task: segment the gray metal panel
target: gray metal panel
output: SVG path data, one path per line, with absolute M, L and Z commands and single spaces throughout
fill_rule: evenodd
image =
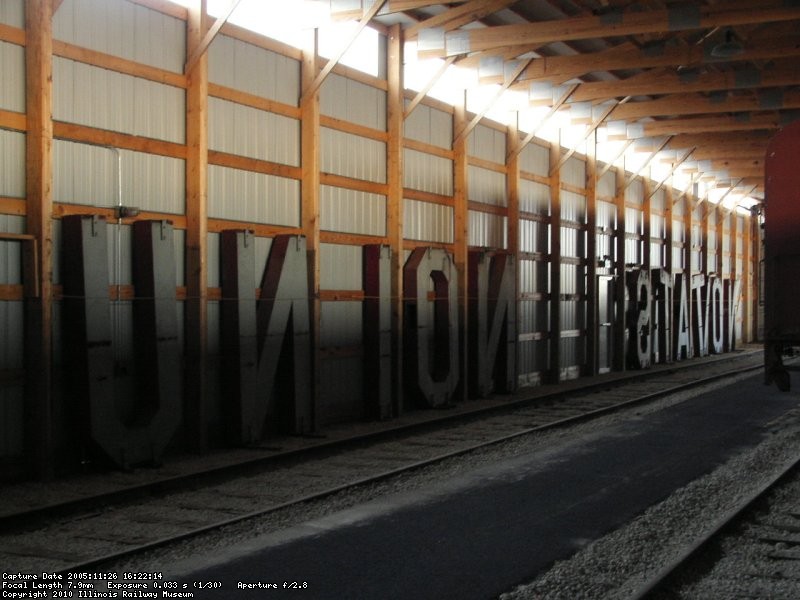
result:
M 404 149 L 403 176 L 403 183 L 404 187 L 447 196 L 453 196 L 453 164 L 451 160 L 409 149 Z
M 497 206 L 507 206 L 506 180 L 506 176 L 502 173 L 485 169 L 480 167 L 468 165 L 468 182 L 467 187 L 470 200 Z
M 0 3 L 0 22 L 9 25 L 19 28 L 24 28 L 25 26 L 24 0 L 3 0 Z
M 468 137 L 467 144 L 467 151 L 468 155 L 505 165 L 506 145 L 505 134 L 492 128 L 478 124 L 472 131 Z
M 406 239 L 448 243 L 453 243 L 453 207 L 414 200 L 404 199 L 404 235 Z
M 2 86 L 0 86 L 0 108 L 18 112 L 25 112 L 25 53 L 23 47 L 0 41 L 0 73 L 2 73 Z
M 22 268 L 21 263 L 22 257 L 21 246 L 20 242 L 0 240 L 0 284 L 22 284 Z M 0 232 L 7 233 L 25 233 L 25 217 L 0 214 Z
M 300 182 L 296 180 L 213 165 L 209 165 L 209 186 L 208 211 L 210 217 L 249 222 L 281 225 L 298 227 L 300 223 Z
M 597 224 L 599 227 L 610 228 L 614 228 L 616 221 L 616 206 L 612 203 L 598 200 L 596 206 L 597 220 Z
M 468 245 L 475 246 L 504 249 L 507 248 L 507 217 L 470 210 L 468 216 L 469 221 L 468 226 Z
M 334 301 L 321 303 L 321 313 L 320 344 L 322 348 L 340 346 L 361 346 L 363 336 L 362 325 L 362 303 L 358 301 Z
M 320 136 L 320 154 L 321 168 L 323 172 L 379 183 L 386 183 L 386 144 L 382 142 L 323 127 Z
M 140 5 L 122 0 L 66 0 L 55 14 L 53 20 L 53 34 L 56 39 L 160 68 L 181 73 L 185 62 L 185 22 Z
M 53 57 L 53 87 L 54 91 L 53 112 L 55 119 L 125 133 L 180 143 L 185 142 L 185 93 L 182 89 L 119 73 L 59 57 Z
M 562 182 L 582 188 L 586 186 L 586 164 L 584 160 L 572 156 L 561 168 L 560 174 Z
M 582 223 L 586 223 L 586 196 L 563 190 L 561 192 L 561 217 L 566 220 Z
M 453 132 L 452 127 L 452 115 L 446 112 L 429 107 L 423 104 L 419 104 L 404 122 L 404 136 L 410 139 L 447 149 L 451 149 Z
M 519 224 L 520 236 L 520 250 L 523 252 L 532 252 L 546 253 L 548 250 L 548 225 L 537 221 L 521 219 Z
M 220 270 L 220 233 L 209 232 L 207 236 L 207 283 L 208 287 L 221 287 Z
M 651 201 L 651 209 L 654 211 L 663 212 L 665 209 L 665 192 L 663 188 L 658 190 L 653 195 Z
M 628 203 L 642 204 L 643 198 L 643 185 L 641 179 L 635 179 L 631 184 L 625 191 L 625 201 Z
M 340 290 L 357 290 L 362 289 L 362 273 L 363 251 L 361 246 L 322 243 L 320 247 L 320 285 L 321 289 Z
M 616 174 L 614 170 L 609 170 L 597 181 L 597 195 L 600 197 L 613 198 L 616 194 Z
M 380 236 L 386 235 L 386 197 L 382 195 L 323 185 L 320 190 L 320 226 L 322 230 Z
M 26 194 L 26 185 L 25 181 L 26 171 L 25 163 L 26 149 L 26 135 L 22 133 L 0 129 L 0 196 L 24 198 Z
M 322 114 L 382 131 L 386 131 L 386 94 L 383 90 L 331 73 L 326 79 L 320 91 L 320 110 Z
M 258 159 L 296 166 L 300 165 L 300 124 L 298 120 L 212 97 L 209 100 L 209 145 L 210 149 Z
M 265 98 L 296 106 L 299 102 L 300 76 L 300 62 L 265 49 L 219 34 L 214 40 L 209 49 L 209 78 L 211 82 L 243 91 Z
M 550 188 L 548 185 L 523 179 L 519 181 L 520 195 L 520 210 L 531 213 L 542 215 L 549 215 L 550 211 Z
M 54 201 L 99 206 L 113 206 L 117 204 L 117 158 L 114 152 L 106 148 L 59 140 L 54 141 Z M 143 210 L 177 214 L 183 214 L 185 205 L 185 160 L 122 150 L 122 197 L 124 205 L 137 207 Z
M 527 145 L 520 154 L 520 170 L 547 177 L 549 173 L 549 148 L 532 142 Z

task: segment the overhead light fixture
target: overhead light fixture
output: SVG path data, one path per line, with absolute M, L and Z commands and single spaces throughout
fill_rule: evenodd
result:
M 725 34 L 725 41 L 718 44 L 711 49 L 711 56 L 718 58 L 732 58 L 741 54 L 744 52 L 744 47 L 737 41 L 733 39 L 733 32 L 729 27 Z

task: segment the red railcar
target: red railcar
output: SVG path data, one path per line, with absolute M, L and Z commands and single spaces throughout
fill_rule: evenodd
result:
M 779 389 L 786 391 L 790 388 L 789 368 L 783 362 L 783 356 L 800 344 L 800 121 L 795 121 L 784 128 L 770 140 L 765 161 L 766 188 L 764 234 L 765 243 L 764 258 L 764 282 L 765 320 L 764 324 L 765 364 L 765 380 L 768 384 L 774 381 Z

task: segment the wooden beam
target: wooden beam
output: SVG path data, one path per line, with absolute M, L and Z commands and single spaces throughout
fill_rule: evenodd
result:
M 585 16 L 520 24 L 480 28 L 467 30 L 468 46 L 470 53 L 509 45 L 507 40 L 513 40 L 517 43 L 531 45 L 609 37 L 695 30 L 729 26 L 746 25 L 794 20 L 800 18 L 800 8 L 783 7 L 781 3 L 776 2 L 759 10 L 745 9 L 729 9 L 723 5 L 701 7 L 695 14 L 679 8 L 644 11 L 625 11 L 614 17 L 602 16 Z M 446 34 L 447 40 L 454 32 Z M 459 31 L 458 36 L 464 35 L 464 31 Z M 443 48 L 442 56 L 447 52 Z
M 641 123 L 643 131 L 643 137 L 649 137 L 665 135 L 738 132 L 761 130 L 776 130 L 783 126 L 791 116 L 777 111 L 766 113 L 744 113 L 738 116 L 715 116 L 667 119 Z
M 405 39 L 414 40 L 422 29 L 439 28 L 445 31 L 450 31 L 494 13 L 516 2 L 516 0 L 471 0 L 461 5 L 443 12 L 407 27 L 404 31 Z
M 584 374 L 590 376 L 596 375 L 598 371 L 598 311 L 597 268 L 598 264 L 597 235 L 598 220 L 597 215 L 597 192 L 596 127 L 591 129 L 588 138 L 586 156 L 586 188 L 587 226 L 585 255 L 586 259 L 586 359 L 584 367 Z
M 571 85 L 553 105 L 550 110 L 542 119 L 536 127 L 530 132 L 526 136 L 507 158 L 507 162 L 515 156 L 519 155 L 541 129 L 558 111 L 562 107 L 564 103 L 568 101 L 578 84 Z
M 549 347 L 550 362 L 549 369 L 549 379 L 552 384 L 560 382 L 561 360 L 561 243 L 561 200 L 560 169 L 553 169 L 549 177 L 550 197 L 550 259 L 549 263 L 550 283 L 549 294 L 550 298 Z M 559 163 L 561 148 L 560 143 L 552 142 L 550 146 L 550 152 L 549 165 L 555 165 Z
M 196 0 L 188 7 L 187 32 L 187 54 L 198 54 L 186 72 L 186 160 L 185 177 L 186 199 L 186 279 L 187 295 L 184 320 L 186 361 L 185 398 L 185 411 L 190 443 L 197 452 L 207 449 L 208 443 L 207 435 L 208 423 L 206 405 L 207 322 L 208 266 L 207 260 L 208 196 L 207 174 L 208 169 L 208 56 L 203 52 L 196 53 L 205 38 L 205 3 L 201 0 Z
M 632 102 L 618 108 L 612 115 L 613 119 L 630 120 L 646 117 L 673 115 L 706 114 L 755 111 L 773 109 L 795 109 L 800 108 L 800 92 L 794 91 L 789 91 L 771 98 L 767 96 L 755 97 L 751 95 L 737 96 L 726 98 L 711 98 L 698 94 L 679 94 L 662 97 L 656 100 Z
M 321 304 L 319 295 L 320 285 L 320 102 L 319 87 L 321 83 L 317 67 L 318 45 L 318 30 L 314 30 L 313 38 L 303 51 L 303 58 L 301 64 L 301 166 L 302 171 L 301 190 L 301 228 L 306 240 L 306 245 L 309 259 L 310 315 L 312 357 L 311 388 L 312 405 L 311 410 L 311 429 L 316 430 L 318 425 L 320 385 L 320 347 Z
M 25 55 L 26 69 L 26 223 L 27 233 L 35 237 L 38 250 L 37 262 L 40 296 L 30 299 L 25 308 L 25 368 L 26 372 L 24 426 L 24 444 L 32 471 L 38 478 L 47 479 L 54 475 L 54 431 L 52 397 L 52 324 L 53 243 L 52 209 L 53 163 L 52 84 L 52 0 L 29 0 L 25 6 L 26 51 Z
M 655 194 L 666 182 L 666 181 L 672 177 L 677 169 L 695 152 L 695 148 L 691 148 L 684 153 L 673 165 L 668 173 L 652 190 L 650 194 L 651 196 Z
M 612 168 L 617 161 L 630 147 L 634 142 L 633 140 L 628 140 L 622 147 L 618 152 L 613 159 L 608 162 L 603 168 L 598 175 L 598 179 L 602 178 L 605 173 Z
M 192 47 L 185 65 L 184 72 L 187 75 L 193 68 L 197 62 L 205 53 L 222 27 L 233 13 L 238 6 L 241 0 L 230 0 L 228 7 L 224 13 L 218 17 L 214 24 L 206 31 L 202 39 Z
M 323 69 L 317 74 L 314 80 L 304 87 L 301 105 L 306 97 L 316 94 L 324 81 L 364 28 L 381 9 L 388 0 L 376 0 L 370 8 L 360 19 L 356 29 L 348 39 L 344 40 L 344 44 L 336 55 L 330 59 Z
M 403 117 L 406 119 L 426 96 L 439 80 L 445 72 L 456 60 L 457 56 L 452 56 L 445 59 L 437 71 L 426 84 L 416 95 L 405 109 Z
M 780 68 L 773 68 L 756 71 L 724 71 L 690 75 L 685 72 L 649 72 L 619 81 L 582 83 L 573 96 L 573 101 L 584 101 L 601 100 L 625 96 L 637 96 L 670 94 L 790 86 L 800 84 L 800 72 L 795 65 L 781 65 Z
M 400 25 L 395 25 L 390 28 L 387 44 L 387 129 L 389 134 L 387 144 L 387 173 L 388 191 L 386 199 L 386 237 L 391 250 L 391 263 L 390 286 L 391 290 L 392 364 L 392 406 L 394 416 L 399 415 L 403 408 L 403 361 L 403 275 L 404 256 L 403 241 L 403 210 L 404 206 L 403 185 L 403 160 L 404 148 L 403 139 L 404 101 L 403 68 L 403 40 Z
M 555 56 L 536 59 L 522 75 L 519 81 L 542 80 L 558 81 L 581 76 L 593 71 L 608 70 L 641 69 L 664 67 L 695 67 L 712 64 L 769 60 L 777 58 L 790 58 L 800 56 L 800 47 L 797 36 L 776 38 L 767 44 L 755 43 L 746 47 L 743 53 L 729 58 L 715 58 L 710 53 L 710 48 L 697 45 L 682 47 L 671 47 L 641 48 L 630 42 L 626 42 L 603 51 L 566 56 Z
M 477 125 L 494 104 L 510 86 L 524 69 L 530 61 L 529 59 L 520 63 L 505 83 L 501 85 L 483 109 L 479 113 L 474 116 L 472 120 L 456 133 L 456 140 L 467 137 L 470 133 Z
M 582 143 L 595 133 L 596 129 L 605 121 L 608 116 L 619 104 L 627 101 L 627 98 L 620 102 L 608 107 L 587 129 L 581 141 L 576 146 L 576 147 Z M 575 152 L 577 148 L 572 148 L 562 157 L 557 166 L 550 168 L 560 169 Z

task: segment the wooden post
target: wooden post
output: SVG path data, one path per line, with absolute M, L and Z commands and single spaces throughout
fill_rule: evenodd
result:
M 652 191 L 651 178 L 648 176 L 642 178 L 643 183 L 642 188 L 643 197 L 642 200 L 643 225 L 642 232 L 642 253 L 641 268 L 649 272 L 652 262 L 652 244 L 651 240 L 652 234 L 652 198 L 651 193 Z
M 597 246 L 597 194 L 596 129 L 587 140 L 586 165 L 586 190 L 587 216 L 586 223 L 587 237 L 585 257 L 586 265 L 586 360 L 584 370 L 586 375 L 591 376 L 597 374 L 598 337 L 597 272 L 598 257 Z
M 185 414 L 188 445 L 198 452 L 208 447 L 208 423 L 206 405 L 207 319 L 207 229 L 208 113 L 207 109 L 208 87 L 208 62 L 207 53 L 202 53 L 187 73 L 186 106 L 186 130 L 187 154 L 185 174 L 186 202 L 186 258 L 185 345 L 186 358 L 185 387 Z M 201 42 L 206 32 L 204 0 L 196 0 L 189 6 L 187 25 L 187 56 L 192 54 Z
M 460 332 L 459 343 L 459 363 L 462 383 L 459 387 L 459 399 L 465 399 L 467 388 L 466 366 L 467 352 L 466 327 L 468 300 L 467 262 L 468 258 L 468 204 L 469 200 L 467 184 L 467 141 L 468 135 L 456 135 L 467 127 L 466 106 L 466 90 L 462 101 L 455 106 L 453 127 L 454 137 L 453 147 L 454 159 L 454 257 L 458 278 L 458 304 L 459 310 L 457 326 Z
M 693 226 L 695 199 L 694 194 L 689 195 L 688 192 L 684 197 L 684 218 L 685 238 L 686 242 L 684 248 L 685 272 L 685 284 L 687 287 L 687 309 L 688 313 L 687 318 L 691 328 L 694 307 L 691 294 L 691 283 L 694 272 L 692 264 L 692 260 L 694 252 L 693 237 Z M 694 342 L 693 337 L 690 333 L 689 340 L 690 340 L 688 357 L 694 356 Z
M 560 382 L 561 358 L 561 214 L 560 189 L 560 168 L 552 168 L 560 163 L 561 147 L 558 142 L 551 142 L 549 166 L 550 170 L 549 182 L 551 197 L 550 224 L 551 232 L 551 245 L 549 254 L 550 262 L 550 330 L 549 334 L 550 366 L 549 380 L 553 383 Z
M 314 30 L 313 37 L 303 50 L 301 69 L 301 153 L 302 189 L 301 228 L 306 240 L 309 264 L 309 287 L 310 305 L 309 309 L 312 345 L 312 371 L 309 375 L 312 381 L 312 417 L 311 430 L 317 430 L 319 415 L 320 338 L 321 307 L 320 296 L 320 225 L 319 221 L 320 209 L 320 92 L 318 88 L 311 93 L 306 93 L 314 84 L 318 71 L 317 63 L 318 51 L 318 30 Z
M 675 243 L 673 224 L 673 188 L 671 184 L 664 186 L 664 200 L 663 204 L 664 208 L 665 243 L 666 245 L 664 261 L 664 266 L 667 272 L 672 275 L 674 266 L 673 261 L 673 250 Z
M 387 68 L 387 126 L 388 130 L 387 153 L 387 170 L 388 190 L 386 216 L 386 235 L 391 251 L 391 312 L 392 334 L 392 386 L 393 394 L 392 398 L 393 412 L 396 417 L 402 410 L 403 404 L 402 344 L 403 318 L 403 266 L 404 262 L 403 235 L 403 128 L 404 112 L 403 81 L 402 77 L 403 67 L 402 53 L 403 47 L 401 26 L 398 24 L 391 27 L 388 37 Z
M 519 153 L 513 152 L 520 145 L 518 122 L 508 126 L 506 140 L 507 171 L 506 176 L 508 201 L 507 232 L 507 249 L 514 259 L 516 268 L 513 286 L 514 291 L 513 296 L 514 300 L 517 304 L 517 314 L 520 315 L 519 302 L 519 256 L 520 248 L 519 237 L 520 215 L 520 168 Z M 515 348 L 519 348 L 519 324 L 515 336 Z M 519 374 L 519 360 L 515 359 L 517 367 L 516 374 Z M 514 385 L 518 385 L 518 377 Z
M 612 368 L 616 371 L 625 371 L 625 364 L 626 343 L 625 336 L 626 325 L 625 318 L 625 287 L 626 265 L 625 257 L 626 237 L 626 208 L 625 203 L 626 175 L 624 166 L 618 166 L 615 170 L 615 196 L 614 201 L 617 216 L 615 238 L 615 284 L 614 288 L 615 294 L 615 320 L 613 324 L 613 355 Z
M 715 228 L 716 243 L 715 254 L 716 271 L 717 277 L 722 278 L 723 274 L 723 247 L 724 223 L 726 218 L 720 205 L 716 205 L 715 210 L 716 219 Z
M 52 388 L 52 289 L 53 247 L 52 204 L 53 156 L 52 91 L 52 0 L 29 0 L 26 4 L 26 100 L 27 122 L 26 151 L 26 214 L 27 232 L 35 237 L 38 250 L 39 296 L 26 299 L 25 348 L 26 395 L 25 402 L 25 447 L 32 471 L 41 479 L 52 478 L 54 471 Z

